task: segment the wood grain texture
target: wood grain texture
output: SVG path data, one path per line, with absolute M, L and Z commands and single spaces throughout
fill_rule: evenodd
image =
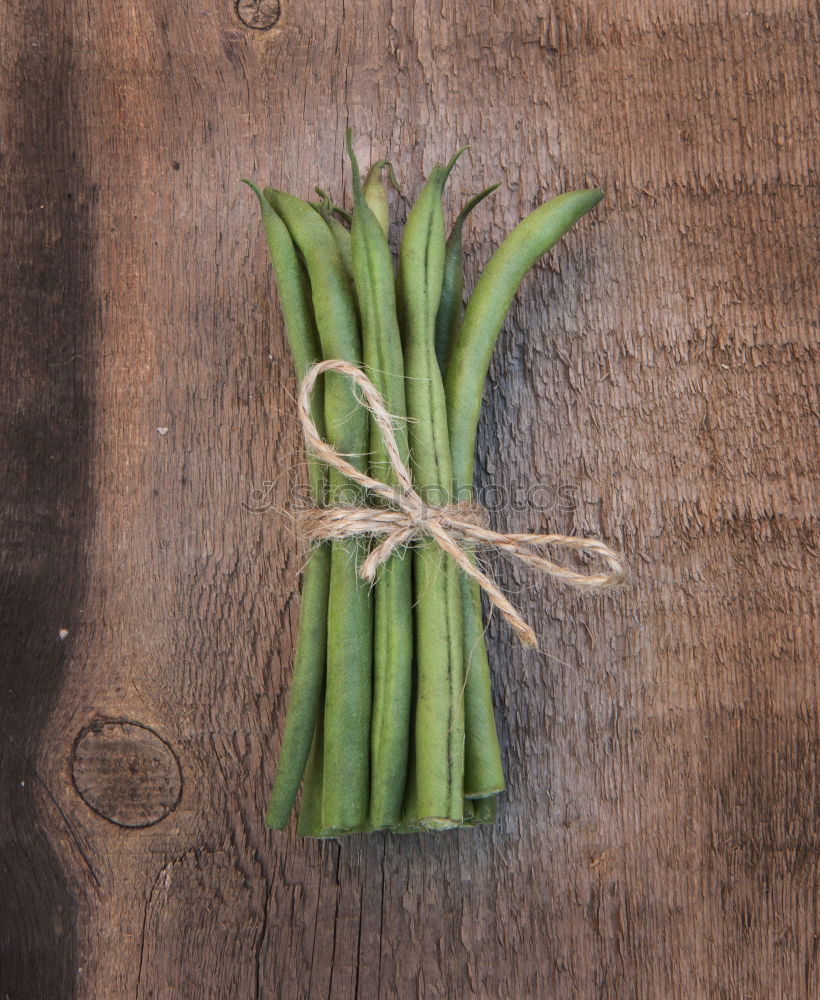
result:
M 813 226 L 817 109 L 810 5 L 798 2 L 407 3 L 244 4 L 245 21 L 280 8 L 271 31 L 243 23 L 232 0 L 54 3 L 8 1 L 0 33 L 3 195 L 1 228 L 5 460 L 3 490 L 0 995 L 11 998 L 275 998 L 808 997 L 818 995 L 817 656 L 814 591 L 817 384 Z M 505 185 L 470 219 L 466 285 L 517 219 L 550 194 L 590 183 L 606 188 L 606 199 L 524 283 L 492 365 L 478 445 L 480 482 L 571 487 L 574 510 L 505 507 L 492 515 L 499 529 L 590 532 L 624 548 L 632 580 L 622 594 L 592 599 L 562 590 L 502 561 L 493 569 L 541 635 L 541 653 L 520 650 L 496 619 L 488 627 L 508 785 L 495 829 L 405 838 L 382 835 L 321 844 L 263 830 L 262 814 L 278 751 L 298 610 L 299 556 L 284 516 L 252 509 L 256 489 L 282 507 L 299 465 L 292 376 L 253 197 L 237 181 L 248 175 L 307 196 L 321 182 L 341 196 L 348 186 L 342 139 L 352 124 L 361 160 L 390 156 L 405 186 L 399 216 L 433 164 L 468 140 L 473 146 L 453 178 L 451 204 L 501 178 Z M 147 726 L 172 748 L 182 767 L 182 798 L 163 820 L 141 829 L 116 826 L 87 807 L 71 779 L 76 736 L 109 720 Z

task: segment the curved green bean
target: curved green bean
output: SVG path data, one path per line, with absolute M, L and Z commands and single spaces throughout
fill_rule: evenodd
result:
M 322 825 L 328 832 L 345 832 L 366 824 L 369 810 L 369 743 L 372 685 L 372 604 L 369 588 L 358 575 L 358 566 L 364 551 L 364 542 L 355 539 L 332 542 L 331 571 L 327 624 L 327 671 L 324 726 Z M 353 291 L 333 237 L 325 222 L 310 205 L 292 196 L 266 188 L 265 195 L 285 223 L 304 260 L 311 283 L 312 302 L 324 357 L 361 363 L 361 343 Z M 367 469 L 368 416 L 359 404 L 348 378 L 329 372 L 325 381 L 325 409 L 326 439 L 363 472 Z M 331 468 L 329 478 L 332 503 L 360 502 L 363 494 L 342 475 Z
M 567 230 L 603 197 L 601 190 L 571 192 L 557 197 L 536 210 L 513 230 L 488 263 L 470 299 L 452 348 L 447 377 L 448 420 L 450 429 L 455 489 L 460 499 L 466 499 L 472 488 L 475 437 L 486 374 L 492 352 L 512 300 L 523 277 L 539 257 L 553 246 Z M 465 702 L 467 738 L 465 752 L 465 795 L 483 796 L 503 788 L 503 773 L 493 711 L 479 587 L 473 580 L 462 579 L 465 654 L 468 660 Z
M 516 226 L 488 262 L 469 300 L 451 352 L 446 383 L 447 408 L 456 488 L 471 487 L 473 475 L 475 438 L 487 370 L 492 352 L 513 298 L 525 274 L 577 221 L 601 200 L 604 192 L 594 189 L 563 194 L 542 205 Z

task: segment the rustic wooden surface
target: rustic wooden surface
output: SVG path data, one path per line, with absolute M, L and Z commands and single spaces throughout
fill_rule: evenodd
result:
M 0 35 L 3 207 L 0 223 L 4 428 L 0 890 L 0 995 L 4 998 L 590 998 L 796 998 L 817 996 L 817 682 L 812 573 L 817 418 L 812 210 L 817 106 L 807 2 L 392 3 L 58 2 L 7 0 Z M 495 829 L 406 839 L 383 835 L 321 844 L 263 830 L 261 817 L 277 754 L 298 608 L 298 556 L 283 516 L 247 509 L 256 489 L 282 504 L 298 451 L 292 377 L 253 198 L 237 181 L 246 174 L 308 196 L 317 182 L 345 191 L 344 128 L 352 124 L 363 160 L 389 155 L 411 195 L 425 170 L 468 140 L 474 144 L 452 181 L 453 201 L 500 178 L 506 185 L 476 213 L 468 234 L 468 283 L 511 224 L 548 194 L 593 182 L 608 198 L 525 283 L 492 366 L 479 447 L 480 480 L 573 487 L 575 511 L 499 510 L 498 527 L 591 532 L 623 547 L 633 574 L 619 596 L 578 597 L 503 562 L 495 570 L 542 635 L 542 652 L 522 652 L 495 620 L 489 632 L 509 789 Z M 127 805 L 143 789 L 145 826 Z

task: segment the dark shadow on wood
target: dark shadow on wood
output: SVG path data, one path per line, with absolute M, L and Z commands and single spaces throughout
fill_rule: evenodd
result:
M 0 505 L 5 568 L 0 579 L 0 651 L 0 901 L 0 995 L 11 1000 L 63 1000 L 74 995 L 76 897 L 54 845 L 74 838 L 56 801 L 37 774 L 38 749 L 59 691 L 85 586 L 85 547 L 92 511 L 90 484 L 90 334 L 93 318 L 93 294 L 89 269 L 90 195 L 85 189 L 80 151 L 72 146 L 72 50 L 59 11 L 43 2 L 5 16 L 4 73 L 11 94 L 10 156 L 3 158 L 5 204 L 0 215 L 0 302 L 3 371 L 7 380 L 0 404 L 7 440 Z M 32 34 L 32 24 L 48 28 Z

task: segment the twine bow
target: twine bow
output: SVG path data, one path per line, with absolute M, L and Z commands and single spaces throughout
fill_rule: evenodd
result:
M 313 540 L 343 539 L 365 534 L 383 538 L 363 562 L 358 572 L 365 581 L 374 581 L 378 568 L 399 548 L 420 537 L 431 537 L 468 577 L 477 582 L 526 646 L 537 646 L 535 633 L 495 584 L 474 562 L 464 545 L 479 544 L 504 552 L 560 581 L 580 588 L 597 589 L 614 586 L 623 580 L 625 573 L 620 556 L 598 539 L 551 534 L 497 533 L 481 524 L 475 505 L 461 503 L 440 507 L 426 504 L 415 490 L 409 469 L 402 459 L 393 429 L 393 419 L 377 389 L 359 367 L 339 359 L 316 363 L 303 378 L 298 399 L 298 411 L 307 447 L 317 458 L 385 501 L 388 507 L 336 506 L 311 508 L 303 522 L 304 531 Z M 397 485 L 393 487 L 358 470 L 319 435 L 309 408 L 316 380 L 327 371 L 347 375 L 361 391 L 365 406 L 380 429 Z M 575 572 L 552 562 L 536 551 L 552 546 L 595 554 L 609 566 L 609 572 L 589 574 Z

